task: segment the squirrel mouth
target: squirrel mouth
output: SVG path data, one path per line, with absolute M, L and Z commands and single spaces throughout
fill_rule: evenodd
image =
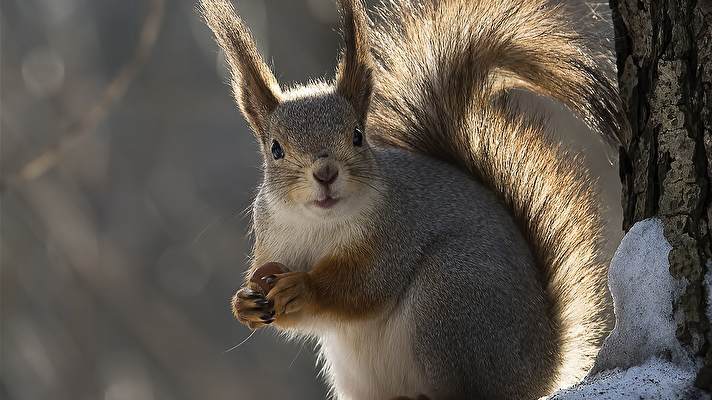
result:
M 330 208 L 336 204 L 339 200 L 340 199 L 333 198 L 329 196 L 326 196 L 325 198 L 318 200 L 313 201 L 313 203 L 316 207 L 326 209 Z

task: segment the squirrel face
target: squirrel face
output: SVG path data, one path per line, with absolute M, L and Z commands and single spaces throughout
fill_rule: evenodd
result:
M 370 52 L 366 12 L 361 1 L 340 1 L 343 20 L 344 47 L 333 84 L 317 83 L 283 92 L 274 75 L 259 53 L 249 30 L 235 13 L 230 1 L 213 0 L 202 2 L 203 14 L 225 54 L 231 72 L 233 92 L 238 105 L 260 143 L 265 159 L 265 176 L 261 192 L 272 206 L 322 218 L 346 218 L 367 208 L 381 191 L 382 180 L 378 179 L 378 168 L 364 128 L 373 87 L 373 63 Z
M 264 182 L 263 191 L 270 205 L 321 218 L 343 218 L 359 211 L 369 204 L 378 190 L 378 167 L 364 127 L 351 103 L 327 85 L 317 85 L 284 93 L 284 98 L 269 117 L 265 132 L 260 142 L 264 159 Z

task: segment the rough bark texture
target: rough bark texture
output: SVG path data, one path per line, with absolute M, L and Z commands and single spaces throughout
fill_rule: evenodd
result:
M 712 352 L 710 326 L 705 313 L 705 291 L 702 280 L 712 257 L 712 242 L 710 234 L 712 216 L 712 66 L 712 0 L 611 0 L 616 38 L 619 84 L 631 125 L 631 134 L 626 139 L 620 162 L 623 189 L 624 229 L 628 230 L 637 221 L 654 216 L 663 220 L 666 237 L 673 248 L 669 256 L 671 275 L 688 283 L 674 307 L 678 338 L 692 353 L 705 358 L 705 365 L 698 377 L 698 386 L 712 389 Z

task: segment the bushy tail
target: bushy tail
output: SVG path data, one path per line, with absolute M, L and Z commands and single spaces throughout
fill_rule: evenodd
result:
M 567 17 L 561 8 L 549 5 L 543 0 L 412 0 L 385 2 L 380 9 L 372 43 L 376 67 L 376 81 L 368 123 L 382 143 L 402 147 L 453 163 L 468 171 L 499 194 L 518 221 L 537 259 L 552 308 L 550 318 L 560 327 L 561 365 L 556 385 L 565 386 L 582 377 L 591 365 L 604 329 L 608 310 L 605 285 L 606 269 L 599 258 L 600 215 L 593 199 L 592 186 L 580 163 L 547 138 L 542 119 L 523 115 L 502 93 L 504 89 L 523 87 L 566 104 L 613 143 L 620 142 L 623 116 L 614 84 L 605 73 L 607 60 L 595 58 L 569 24 Z

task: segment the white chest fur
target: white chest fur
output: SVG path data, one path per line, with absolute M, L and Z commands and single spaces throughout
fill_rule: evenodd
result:
M 427 392 L 422 374 L 415 366 L 410 337 L 413 331 L 410 321 L 410 301 L 406 299 L 401 302 L 397 310 L 389 310 L 387 315 L 381 315 L 362 321 L 337 322 L 333 319 L 324 319 L 314 316 L 304 318 L 288 333 L 297 336 L 307 336 L 318 340 L 325 375 L 339 400 L 382 399 L 386 400 L 398 396 L 414 396 Z M 284 263 L 291 271 L 306 271 L 313 267 L 318 260 L 342 247 L 347 247 L 355 240 L 362 240 L 364 233 L 359 223 L 328 223 L 314 220 L 280 210 L 272 221 L 280 221 L 264 230 L 262 239 L 270 260 Z
M 384 317 L 360 322 L 352 322 L 338 326 L 327 327 L 317 334 L 321 349 L 321 354 L 325 372 L 339 400 L 380 399 L 386 400 L 399 396 L 414 396 L 427 392 L 422 374 L 415 366 L 410 337 L 413 331 L 408 314 L 409 307 L 405 305 L 388 319 Z
M 262 248 L 269 252 L 269 260 L 284 263 L 291 271 L 306 271 L 313 267 L 321 258 L 334 252 L 339 248 L 347 248 L 354 242 L 360 240 L 365 236 L 361 225 L 355 221 L 329 221 L 310 218 L 298 213 L 276 209 L 272 219 L 273 223 L 264 230 L 262 239 L 263 243 Z
M 270 228 L 265 233 L 264 240 L 265 244 L 264 248 L 269 250 L 269 260 L 283 263 L 292 271 L 308 271 L 322 258 L 328 254 L 333 253 L 342 240 L 337 240 L 342 234 L 338 230 L 325 227 L 318 229 L 311 229 L 307 226 L 281 224 Z

